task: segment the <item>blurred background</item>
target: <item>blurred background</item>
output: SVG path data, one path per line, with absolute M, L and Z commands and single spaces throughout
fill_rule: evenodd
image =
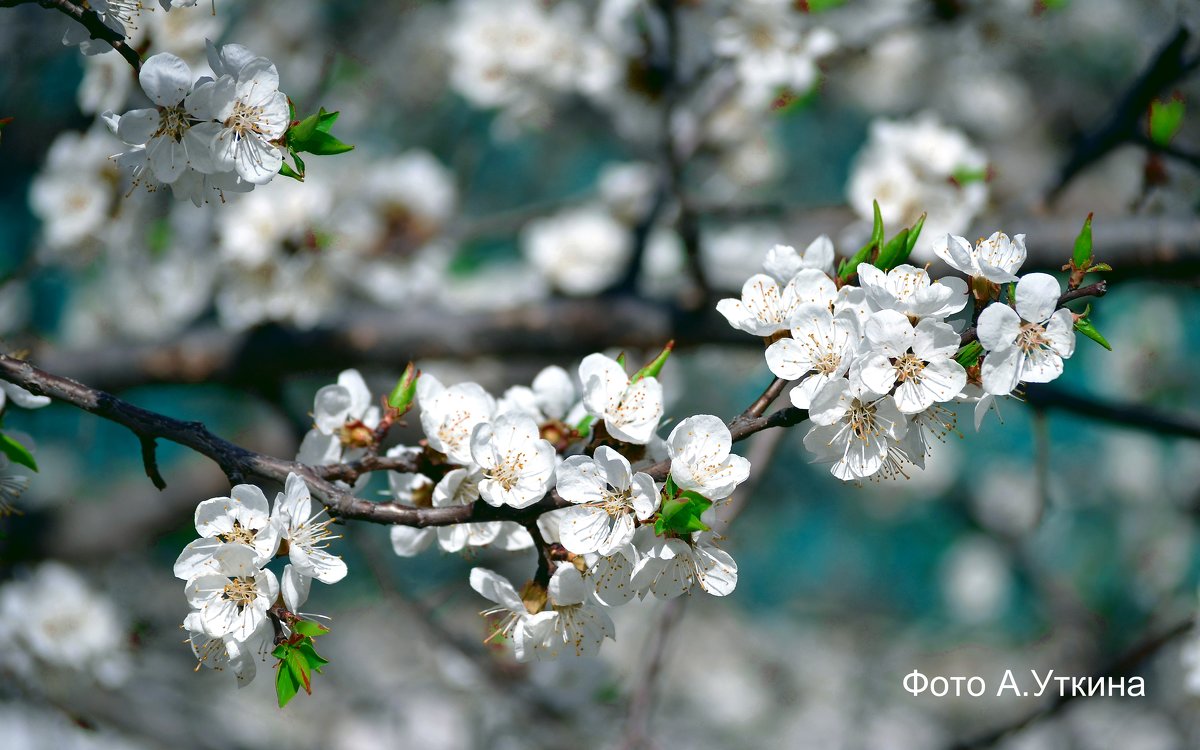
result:
M 340 110 L 337 133 L 357 148 L 345 156 L 310 159 L 304 184 L 286 179 L 201 207 L 132 185 L 107 157 L 123 149 L 96 116 L 145 106 L 131 69 L 115 52 L 88 56 L 60 43 L 68 19 L 36 5 L 0 9 L 0 118 L 13 117 L 0 143 L 0 346 L 40 365 L 271 455 L 293 458 L 311 419 L 313 393 L 347 367 L 360 369 L 378 398 L 411 359 L 447 383 L 475 379 L 496 396 L 553 363 L 572 371 L 586 353 L 624 351 L 644 362 L 671 338 L 678 346 L 663 375 L 669 417 L 739 414 L 770 380 L 758 339 L 733 330 L 712 308 L 753 273 L 776 242 L 803 248 L 824 232 L 846 256 L 870 234 L 871 200 L 878 200 L 890 234 L 929 212 L 917 262 L 934 260 L 928 242 L 940 235 L 1027 234 L 1028 270 L 1059 271 L 1087 214 L 1094 211 L 1096 256 L 1115 268 L 1093 318 L 1114 352 L 1081 338 L 1064 378 L 975 427 L 969 407 L 926 469 L 907 480 L 845 485 L 808 461 L 799 429 L 761 433 L 738 448 L 757 468 L 725 545 L 740 565 L 738 590 L 723 600 L 697 593 L 679 606 L 647 601 L 614 610 L 619 635 L 594 659 L 523 665 L 492 647 L 466 574 L 476 564 L 527 578 L 533 553 L 393 554 L 385 527 L 351 523 L 335 545 L 352 573 L 339 587 L 315 586 L 308 607 L 334 617 L 322 650 L 332 663 L 307 695 L 278 710 L 267 664 L 249 687 L 196 665 L 179 625 L 188 608 L 170 564 L 192 537 L 195 504 L 228 491 L 227 478 L 205 458 L 161 444 L 162 493 L 144 477 L 137 442 L 127 431 L 63 405 L 4 411 L 4 430 L 32 447 L 41 472 L 0 465 L 0 482 L 30 482 L 0 522 L 0 740 L 3 748 L 524 748 L 541 747 L 1162 749 L 1200 747 L 1200 643 L 1188 628 L 1197 606 L 1200 400 L 1192 391 L 1200 315 L 1200 125 L 1192 112 L 1168 145 L 1147 138 L 1150 100 L 1200 102 L 1197 4 L 1180 0 L 815 0 L 795 2 L 500 0 L 216 3 L 141 13 L 131 43 L 146 55 L 168 50 L 205 71 L 204 39 L 238 43 L 272 59 L 298 111 Z M 1049 709 L 1037 698 L 993 697 L 1006 669 L 1082 677 L 1107 673 L 1145 676 L 1146 698 L 1082 698 Z M 985 678 L 985 698 L 911 697 L 901 683 L 910 671 Z M 388 483 L 378 476 L 359 495 L 382 499 Z M 405 445 L 421 437 L 410 427 L 393 433 Z

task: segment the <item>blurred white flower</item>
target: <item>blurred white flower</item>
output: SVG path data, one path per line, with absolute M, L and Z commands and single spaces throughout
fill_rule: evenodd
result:
M 563 211 L 553 216 L 532 221 L 522 231 L 520 241 L 523 255 L 550 285 L 566 294 L 577 296 L 591 295 L 606 289 L 623 276 L 632 253 L 632 237 L 629 230 L 600 206 L 583 206 Z

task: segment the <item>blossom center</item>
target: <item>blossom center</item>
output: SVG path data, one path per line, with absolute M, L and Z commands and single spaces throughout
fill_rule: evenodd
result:
M 893 364 L 896 371 L 896 377 L 899 382 L 903 382 L 907 380 L 919 380 L 926 365 L 924 361 L 920 359 L 914 354 L 910 352 L 905 354 L 900 357 L 893 360 Z
M 487 477 L 500 484 L 504 490 L 511 491 L 517 484 L 521 476 L 521 473 L 525 466 L 525 455 L 522 451 L 508 455 L 504 461 L 500 462 Z
M 223 592 L 224 598 L 236 604 L 241 611 L 255 601 L 258 596 L 257 583 L 254 577 L 243 576 L 232 578 L 225 586 Z
M 181 103 L 174 106 L 159 108 L 160 121 L 158 128 L 152 137 L 170 137 L 177 142 L 181 141 L 185 133 L 190 129 L 191 125 L 189 116 Z
M 1050 348 L 1050 341 L 1046 334 L 1045 328 L 1039 324 L 1027 322 L 1022 325 L 1017 337 L 1016 342 L 1017 347 L 1027 353 L 1031 353 L 1041 349 Z
M 235 520 L 231 531 L 218 536 L 223 542 L 230 543 L 239 543 L 253 546 L 257 532 L 253 529 L 241 525 L 239 521 Z
M 232 114 L 224 121 L 224 126 L 232 130 L 238 138 L 242 138 L 249 134 L 261 135 L 265 133 L 262 120 L 265 109 L 261 106 L 250 105 L 239 99 L 234 104 Z

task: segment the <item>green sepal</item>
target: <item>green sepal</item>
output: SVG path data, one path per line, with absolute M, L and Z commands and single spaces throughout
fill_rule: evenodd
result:
M 1103 272 L 1112 271 L 1112 267 L 1107 263 L 1099 263 L 1089 266 L 1087 269 L 1088 272 Z
M 413 363 L 409 361 L 401 377 L 388 397 L 388 406 L 398 411 L 405 412 L 411 407 L 416 394 L 416 390 L 420 372 L 416 370 Z
M 883 246 L 874 265 L 882 271 L 889 271 L 908 259 L 908 243 L 909 229 L 903 229 Z
M 293 631 L 304 636 L 313 637 L 318 637 L 329 633 L 330 629 L 314 621 L 300 619 L 292 622 L 291 627 Z
M 308 116 L 289 129 L 286 135 L 286 142 L 292 152 L 305 152 L 320 155 L 335 155 L 352 150 L 354 146 L 342 142 L 331 133 L 332 126 L 339 116 L 339 112 L 328 112 L 321 108 L 318 113 Z
M 1149 113 L 1149 136 L 1151 141 L 1160 146 L 1167 146 L 1181 129 L 1186 108 L 1182 96 L 1177 93 L 1170 99 L 1165 101 L 1157 99 L 1151 102 Z
M 297 172 L 285 162 L 283 162 L 280 167 L 279 174 L 285 177 L 289 177 L 303 183 L 304 179 L 303 175 Z
M 296 647 L 296 651 L 305 662 L 310 669 L 319 673 L 321 672 L 321 667 L 329 663 L 329 660 L 323 658 L 317 653 L 311 640 L 305 640 Z
M 798 0 L 797 6 L 800 11 L 806 13 L 818 13 L 838 7 L 844 4 L 847 0 Z
M 873 201 L 873 228 L 870 240 L 855 253 L 852 257 L 841 262 L 838 269 L 838 276 L 844 281 L 856 272 L 859 265 L 870 260 L 872 253 L 880 248 L 884 239 L 884 227 L 880 209 L 877 201 Z
M 983 347 L 979 341 L 972 341 L 961 347 L 954 357 L 955 361 L 965 368 L 971 367 L 977 364 L 983 353 Z
M 975 182 L 985 182 L 988 178 L 989 172 L 987 167 L 975 169 L 967 168 L 962 168 L 955 170 L 952 174 L 953 181 L 959 186 L 965 186 Z
M 1073 257 L 1073 263 L 1076 269 L 1086 269 L 1092 261 L 1093 257 L 1093 249 L 1092 224 L 1093 214 L 1089 213 L 1074 244 Z
M 667 534 L 682 536 L 698 531 L 706 531 L 710 528 L 700 520 L 700 515 L 712 505 L 712 501 L 693 491 L 685 491 L 677 497 L 668 498 L 663 503 L 654 525 L 655 533 L 660 536 Z
M 0 451 L 12 461 L 28 468 L 38 473 L 38 466 L 31 452 L 25 447 L 10 436 L 6 434 L 0 433 Z
M 1090 308 L 1090 304 L 1081 315 L 1074 321 L 1074 329 L 1079 333 L 1094 341 L 1108 350 L 1112 352 L 1112 348 L 1105 338 L 1096 328 L 1089 318 Z
M 646 377 L 657 377 L 662 369 L 673 350 L 675 341 L 671 340 L 666 344 L 660 354 L 657 355 L 655 359 L 641 369 L 631 378 L 631 382 L 635 382 Z
M 922 230 L 927 217 L 927 213 L 923 213 L 910 229 L 907 239 L 905 251 L 905 259 L 901 263 L 905 262 L 914 250 L 918 239 Z

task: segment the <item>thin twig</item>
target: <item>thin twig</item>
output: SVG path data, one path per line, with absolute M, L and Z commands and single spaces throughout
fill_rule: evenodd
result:
M 665 660 L 666 651 L 672 636 L 681 619 L 687 597 L 679 597 L 664 602 L 659 615 L 657 626 L 647 647 L 646 667 L 630 700 L 621 750 L 637 750 L 648 745 L 649 720 L 653 712 L 657 689 Z
M 0 0 L 0 7 L 14 7 L 19 5 L 36 3 L 44 8 L 58 11 L 83 26 L 94 39 L 105 41 L 129 63 L 135 72 L 140 71 L 141 63 L 140 55 L 126 43 L 125 37 L 104 23 L 95 11 L 69 0 Z

